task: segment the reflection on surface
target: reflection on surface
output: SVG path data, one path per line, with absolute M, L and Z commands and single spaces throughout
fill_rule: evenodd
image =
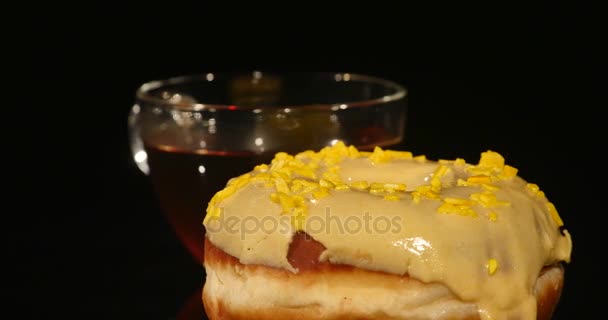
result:
M 407 250 L 420 257 L 427 249 L 431 249 L 430 243 L 424 239 L 420 237 L 415 237 L 413 238 L 407 238 L 400 240 L 394 241 L 392 246 L 402 247 Z

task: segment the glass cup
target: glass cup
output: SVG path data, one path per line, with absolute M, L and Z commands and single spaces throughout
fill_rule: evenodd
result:
M 340 141 L 364 150 L 372 150 L 375 146 L 388 147 L 397 145 L 403 140 L 406 121 L 406 89 L 399 84 L 371 76 L 347 73 L 264 73 L 256 71 L 248 73 L 211 73 L 179 77 L 145 83 L 136 91 L 135 102 L 128 117 L 131 148 L 135 164 L 150 178 L 163 210 L 180 240 L 194 257 L 202 264 L 204 231 L 202 223 L 208 202 L 215 193 L 223 188 L 229 179 L 252 170 L 255 165 L 269 162 L 278 151 L 294 153 L 306 150 L 317 150 Z

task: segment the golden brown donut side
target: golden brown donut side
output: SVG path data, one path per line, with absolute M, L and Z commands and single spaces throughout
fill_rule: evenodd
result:
M 457 320 L 480 319 L 476 305 L 461 301 L 445 287 L 439 283 L 426 284 L 406 276 L 401 276 L 380 272 L 376 272 L 348 266 L 323 263 L 295 274 L 285 270 L 258 265 L 244 265 L 205 239 L 205 267 L 209 278 L 203 290 L 203 301 L 207 315 L 211 320 L 246 319 L 369 319 L 446 319 Z M 536 283 L 535 290 L 538 303 L 538 320 L 550 320 L 559 299 L 563 285 L 564 271 L 561 264 L 544 268 Z M 363 303 L 353 304 L 353 297 L 373 293 L 366 298 L 370 301 L 380 298 L 387 301 L 389 307 L 394 296 L 412 295 L 405 312 L 390 313 L 370 308 Z M 319 294 L 322 299 L 315 303 L 298 304 L 297 297 L 291 297 L 285 292 L 270 292 L 273 284 L 284 285 L 283 289 L 295 288 L 300 295 Z M 251 279 L 257 279 L 261 281 L 255 288 L 247 287 L 246 282 Z M 225 284 L 231 288 L 226 292 L 219 293 L 213 286 L 221 286 Z M 258 290 L 249 301 L 246 295 L 248 290 Z M 267 297 L 274 297 L 279 300 L 273 301 Z M 373 297 L 378 294 L 385 297 Z M 414 297 L 421 294 L 421 299 Z M 337 295 L 338 291 L 345 295 Z M 347 296 L 350 291 L 353 295 Z

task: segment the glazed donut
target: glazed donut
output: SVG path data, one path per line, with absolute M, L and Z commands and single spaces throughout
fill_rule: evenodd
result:
M 260 164 L 248 173 L 232 179 L 210 200 L 203 224 L 206 228 L 204 262 L 206 276 L 202 298 L 207 315 L 211 319 L 550 319 L 561 295 L 564 279 L 564 265 L 570 262 L 572 247 L 571 237 L 556 209 L 538 185 L 524 181 L 499 153 L 492 151 L 482 152 L 478 164 L 471 164 L 460 158 L 452 160 L 432 160 L 404 151 L 384 150 L 378 147 L 371 152 L 363 152 L 339 142 L 318 151 L 306 151 L 295 155 L 279 152 L 269 164 Z

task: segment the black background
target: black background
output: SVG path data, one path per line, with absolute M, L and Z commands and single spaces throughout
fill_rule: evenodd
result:
M 19 161 L 31 167 L 16 186 L 36 194 L 19 203 L 33 214 L 18 216 L 22 228 L 6 227 L 11 253 L 27 253 L 12 260 L 17 272 L 9 291 L 24 318 L 51 316 L 117 319 L 170 319 L 201 286 L 200 267 L 186 254 L 165 222 L 147 180 L 131 162 L 128 148 L 126 118 L 136 89 L 142 82 L 190 73 L 232 71 L 335 71 L 365 73 L 398 81 L 409 89 L 409 111 L 404 148 L 432 158 L 462 157 L 475 162 L 481 152 L 490 149 L 500 152 L 528 180 L 539 184 L 558 209 L 574 239 L 572 262 L 567 268 L 566 285 L 556 318 L 569 319 L 593 306 L 590 290 L 597 282 L 596 244 L 599 240 L 597 217 L 604 213 L 595 206 L 596 185 L 603 171 L 599 153 L 604 148 L 599 121 L 605 107 L 592 93 L 602 85 L 598 80 L 605 62 L 600 54 L 599 22 L 586 13 L 593 10 L 563 5 L 490 8 L 472 7 L 415 9 L 384 4 L 350 4 L 347 11 L 287 2 L 263 9 L 234 4 L 229 11 L 202 5 L 196 8 L 167 4 L 133 8 L 106 4 L 58 6 L 40 11 L 25 21 L 32 29 L 25 38 L 27 83 L 35 83 L 23 98 L 32 102 L 35 127 L 42 129 L 27 146 L 33 155 Z M 21 131 L 22 123 L 9 121 Z

